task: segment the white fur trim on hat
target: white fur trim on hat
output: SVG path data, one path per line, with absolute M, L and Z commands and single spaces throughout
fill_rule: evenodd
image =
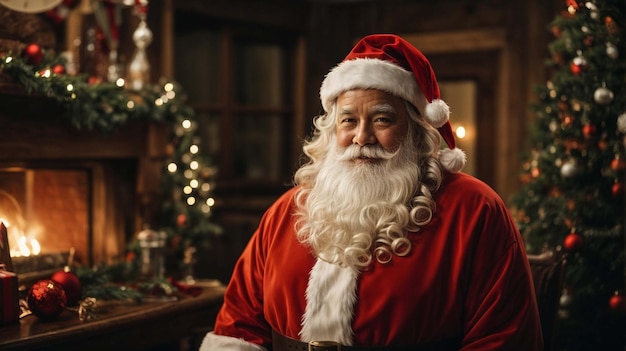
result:
M 439 159 L 442 165 L 449 171 L 453 173 L 459 172 L 464 166 L 466 162 L 466 156 L 464 151 L 458 148 L 452 149 L 443 149 L 439 151 Z
M 311 270 L 306 293 L 306 304 L 305 313 L 302 320 L 302 327 L 300 335 L 302 341 L 307 342 L 318 340 L 334 341 L 346 345 L 353 345 L 353 332 L 351 326 L 356 300 L 356 287 L 358 272 L 350 268 L 343 268 L 318 259 L 316 263 Z
M 404 99 L 414 105 L 423 116 L 437 129 L 449 120 L 449 107 L 442 99 L 434 99 L 430 104 L 417 84 L 414 74 L 391 62 L 373 58 L 358 58 L 340 63 L 327 74 L 320 88 L 320 100 L 325 111 L 329 111 L 330 107 L 341 93 L 353 89 L 375 89 L 387 92 L 393 95 Z

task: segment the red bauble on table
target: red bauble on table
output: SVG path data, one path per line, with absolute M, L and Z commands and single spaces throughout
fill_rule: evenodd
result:
M 569 233 L 564 240 L 563 244 L 565 249 L 569 251 L 576 251 L 582 248 L 583 244 L 583 238 L 580 234 L 576 233 Z
M 27 299 L 28 306 L 32 313 L 38 317 L 45 320 L 49 320 L 53 319 L 62 313 L 67 303 L 67 299 L 64 291 L 61 285 L 51 280 L 40 280 L 32 285 L 28 292 Z
M 61 270 L 63 271 L 58 271 L 53 274 L 50 279 L 51 280 L 61 285 L 66 294 L 67 300 L 67 304 L 71 306 L 76 305 L 82 296 L 82 285 L 78 277 L 72 272 L 68 270 Z

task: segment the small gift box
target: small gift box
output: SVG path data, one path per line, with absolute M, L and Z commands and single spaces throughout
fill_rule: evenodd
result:
M 19 321 L 20 312 L 18 290 L 18 281 L 17 274 L 4 270 L 0 269 L 0 325 L 7 324 Z

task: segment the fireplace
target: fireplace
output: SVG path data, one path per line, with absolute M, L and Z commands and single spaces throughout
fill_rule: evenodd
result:
M 167 140 L 167 126 L 151 124 L 131 123 L 108 134 L 76 129 L 62 118 L 62 111 L 55 103 L 45 98 L 28 96 L 19 92 L 17 87 L 0 82 L 0 191 L 0 217 L 7 225 L 14 266 L 18 275 L 33 274 L 47 274 L 47 270 L 63 267 L 71 259 L 78 265 L 90 265 L 115 262 L 122 259 L 127 244 L 145 224 L 150 224 L 152 214 L 158 205 L 160 178 Z

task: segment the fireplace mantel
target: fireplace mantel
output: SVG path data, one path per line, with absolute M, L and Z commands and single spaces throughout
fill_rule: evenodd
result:
M 19 85 L 0 79 L 0 168 L 81 168 L 89 171 L 91 182 L 89 198 L 91 203 L 90 224 L 89 253 L 82 253 L 89 258 L 89 264 L 110 263 L 122 254 L 130 236 L 139 231 L 145 223 L 149 223 L 153 211 L 158 205 L 160 181 L 170 125 L 144 122 L 130 123 L 108 134 L 85 130 L 78 130 L 67 120 L 62 119 L 62 108 L 53 100 L 45 97 L 27 95 Z M 134 179 L 123 179 L 132 194 L 120 194 L 119 176 L 129 178 L 129 174 L 119 175 L 115 161 L 128 161 L 134 164 Z M 129 233 L 129 217 L 133 223 Z

